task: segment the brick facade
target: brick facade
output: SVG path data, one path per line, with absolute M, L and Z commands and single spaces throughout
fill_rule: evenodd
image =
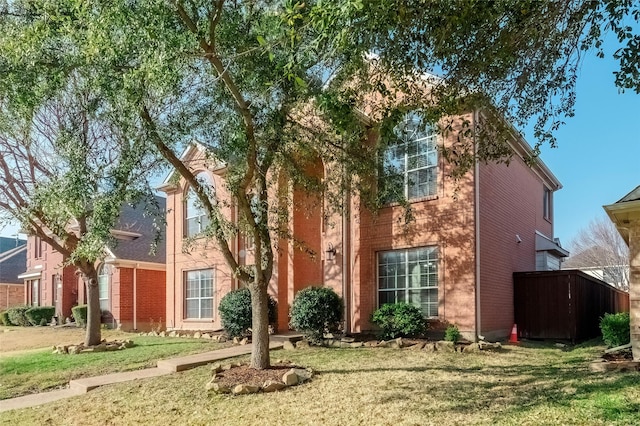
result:
M 269 292 L 279 301 L 278 324 L 281 332 L 287 329 L 289 307 L 296 293 L 309 285 L 324 285 L 332 288 L 345 299 L 346 330 L 357 332 L 371 330 L 370 316 L 379 305 L 378 258 L 383 251 L 430 247 L 437 248 L 437 315 L 432 321 L 434 325 L 456 324 L 466 337 L 473 339 L 480 334 L 492 339 L 508 336 L 513 320 L 513 272 L 535 270 L 536 254 L 535 231 L 553 239 L 552 217 L 545 218 L 543 212 L 543 195 L 545 187 L 552 192 L 560 188 L 560 184 L 542 163 L 529 168 L 522 159 L 529 148 L 520 138 L 512 142 L 515 154 L 510 164 L 480 164 L 455 183 L 450 177 L 451 167 L 440 157 L 437 170 L 437 189 L 435 195 L 409 201 L 413 220 L 405 221 L 405 207 L 397 205 L 386 206 L 374 214 L 369 211 L 355 198 L 349 200 L 345 216 L 326 213 L 321 200 L 290 186 L 286 179 L 280 179 L 277 190 L 291 193 L 292 204 L 281 204 L 289 213 L 289 229 L 297 241 L 279 240 Z M 224 294 L 239 285 L 212 241 L 200 240 L 186 251 L 183 245 L 186 183 L 168 179 L 162 189 L 167 193 L 167 327 L 178 329 L 221 329 L 217 305 Z M 187 319 L 185 312 L 185 273 L 199 269 L 213 269 L 215 277 L 214 314 L 212 318 Z M 224 170 L 207 171 L 199 149 L 193 146 L 183 158 L 199 172 L 209 173 L 214 182 L 217 196 L 224 198 Z M 241 241 L 230 241 L 231 253 L 247 265 L 253 261 Z M 330 166 L 318 159 L 312 174 L 320 178 L 331 175 Z M 230 207 L 222 213 L 233 222 L 235 211 Z M 329 261 L 327 250 L 335 247 L 335 257 Z M 438 138 L 438 144 L 449 144 L 454 141 Z M 274 204 L 280 201 L 273 195 Z

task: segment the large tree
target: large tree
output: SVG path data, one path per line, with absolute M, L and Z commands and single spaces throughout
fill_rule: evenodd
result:
M 211 219 L 205 234 L 214 240 L 234 275 L 249 286 L 253 298 L 253 368 L 269 367 L 267 323 L 267 286 L 272 275 L 274 251 L 277 239 L 290 236 L 281 225 L 286 205 L 275 205 L 268 194 L 280 175 L 310 191 L 322 191 L 329 200 L 342 200 L 340 190 L 357 190 L 366 202 L 377 170 L 377 154 L 387 139 L 379 138 L 375 144 L 362 143 L 371 132 L 386 134 L 408 108 L 418 109 L 443 132 L 456 132 L 458 144 L 443 153 L 461 175 L 479 160 L 507 160 L 510 154 L 506 141 L 514 130 L 498 117 L 502 115 L 520 125 L 538 117 L 535 134 L 541 142 L 550 140 L 563 116 L 572 114 L 576 73 L 582 53 L 601 44 L 601 28 L 612 30 L 627 46 L 617 53 L 622 67 L 616 81 L 619 87 L 639 90 L 638 63 L 638 36 L 623 24 L 623 19 L 638 19 L 637 6 L 629 1 L 465 1 L 449 2 L 369 0 L 313 1 L 238 1 L 213 0 L 89 1 L 13 1 L 4 6 L 5 15 L 30 17 L 29 32 L 46 41 L 52 30 L 66 32 L 63 51 L 54 50 L 67 60 L 58 62 L 40 58 L 42 78 L 55 77 L 68 68 L 96 69 L 103 96 L 120 99 L 120 116 L 136 133 L 141 130 L 193 189 Z M 239 221 L 229 223 L 221 212 L 227 202 L 211 198 L 211 192 L 177 156 L 181 146 L 196 138 L 214 160 L 227 166 L 226 188 L 239 212 Z M 336 193 L 304 172 L 317 156 L 336 166 Z M 243 267 L 228 245 L 230 237 L 240 234 L 251 238 L 256 256 L 255 266 Z M 452 116 L 480 109 L 486 119 L 481 127 L 455 126 Z
M 629 249 L 611 220 L 606 215 L 593 220 L 585 227 L 579 230 L 570 243 L 571 256 L 566 261 L 562 268 L 572 268 L 585 269 L 596 272 L 599 278 L 620 289 L 628 291 L 630 275 L 629 264 Z

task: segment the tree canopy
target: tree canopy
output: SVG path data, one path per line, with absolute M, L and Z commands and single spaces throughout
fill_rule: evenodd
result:
M 615 54 L 622 64 L 615 83 L 621 88 L 640 92 L 639 37 L 624 21 L 640 19 L 638 5 L 626 0 L 541 2 L 536 0 L 431 2 L 419 0 L 260 1 L 188 0 L 111 1 L 27 0 L 4 2 L 0 7 L 1 30 L 0 83 L 4 109 L 29 117 L 64 88 L 77 72 L 84 76 L 98 99 L 132 147 L 150 143 L 195 191 L 210 220 L 205 235 L 214 240 L 235 276 L 248 284 L 252 294 L 254 345 L 252 365 L 260 369 L 269 366 L 266 290 L 272 274 L 275 238 L 292 237 L 283 225 L 282 210 L 267 196 L 277 177 L 284 176 L 309 190 L 320 191 L 337 206 L 346 190 L 357 191 L 366 200 L 378 171 L 378 152 L 389 139 L 379 138 L 373 143 L 362 143 L 373 134 L 389 132 L 407 110 L 418 110 L 443 133 L 455 132 L 458 144 L 443 150 L 446 158 L 455 164 L 461 176 L 477 161 L 502 161 L 511 155 L 505 140 L 514 132 L 508 122 L 522 125 L 535 118 L 537 141 L 555 143 L 552 135 L 564 116 L 573 114 L 576 72 L 585 51 L 600 48 L 605 31 L 613 32 L 624 45 Z M 210 190 L 179 157 L 180 149 L 196 139 L 212 159 L 226 166 L 225 186 L 239 212 L 238 222 L 230 223 L 220 211 L 226 203 L 210 199 Z M 230 237 L 241 234 L 251 238 L 257 258 L 255 266 L 241 267 L 229 246 Z M 304 171 L 318 157 L 337 166 L 336 181 L 331 188 Z M 480 126 L 453 127 L 453 117 L 476 110 L 488 111 L 486 116 L 507 118 L 483 121 Z M 82 177 L 82 164 L 70 163 L 68 171 Z

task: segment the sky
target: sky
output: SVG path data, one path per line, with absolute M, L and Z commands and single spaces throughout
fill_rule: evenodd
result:
M 564 247 L 569 247 L 571 241 L 581 228 L 587 227 L 590 221 L 605 214 L 602 206 L 616 202 L 640 184 L 640 95 L 630 91 L 621 94 L 615 86 L 613 73 L 616 69 L 616 61 L 610 57 L 598 59 L 592 51 L 585 55 L 578 77 L 575 116 L 564 120 L 566 124 L 557 131 L 557 147 L 542 146 L 541 158 L 564 186 L 554 194 L 554 237 L 558 237 Z M 17 230 L 17 226 L 8 226 L 0 230 L 0 236 L 14 236 Z M 611 42 L 606 42 L 605 49 L 609 55 L 615 48 Z M 532 145 L 535 141 L 526 128 L 522 131 Z

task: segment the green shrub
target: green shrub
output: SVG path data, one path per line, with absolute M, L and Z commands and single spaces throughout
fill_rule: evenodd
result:
M 380 337 L 386 339 L 400 337 L 413 337 L 425 332 L 427 325 L 421 310 L 413 305 L 406 303 L 394 303 L 392 304 L 385 304 L 378 309 L 373 313 L 371 321 L 375 324 L 380 327 Z
M 252 319 L 251 296 L 248 287 L 228 292 L 221 300 L 218 307 L 220 314 L 223 328 L 230 337 L 240 337 L 250 335 L 249 329 L 252 327 Z M 277 303 L 269 294 L 268 299 L 268 307 L 269 323 L 274 324 L 277 319 Z
M 51 306 L 37 306 L 29 308 L 25 313 L 27 318 L 32 325 L 45 325 L 50 323 L 55 313 L 55 307 Z
M 300 332 L 312 343 L 318 344 L 322 342 L 324 332 L 332 332 L 338 330 L 342 320 L 343 307 L 341 297 L 336 294 L 331 288 L 325 287 L 308 287 L 298 292 L 295 297 L 291 309 L 291 327 Z
M 457 342 L 461 339 L 461 334 L 457 326 L 453 325 L 449 325 L 445 331 L 445 333 L 444 337 L 445 341 Z
M 11 322 L 7 311 L 3 311 L 1 312 L 0 313 L 0 321 L 3 325 L 8 326 L 14 325 Z
M 75 320 L 77 326 L 81 327 L 85 327 L 87 322 L 87 309 L 88 309 L 87 305 L 77 305 L 72 308 L 72 314 Z
M 9 320 L 13 325 L 20 326 L 32 326 L 26 315 L 26 311 L 30 309 L 30 306 L 17 306 L 8 309 L 7 312 Z
M 603 340 L 608 347 L 615 347 L 627 344 L 630 342 L 630 316 L 628 312 L 623 312 L 615 314 L 605 314 L 603 318 L 601 318 L 600 324 Z

